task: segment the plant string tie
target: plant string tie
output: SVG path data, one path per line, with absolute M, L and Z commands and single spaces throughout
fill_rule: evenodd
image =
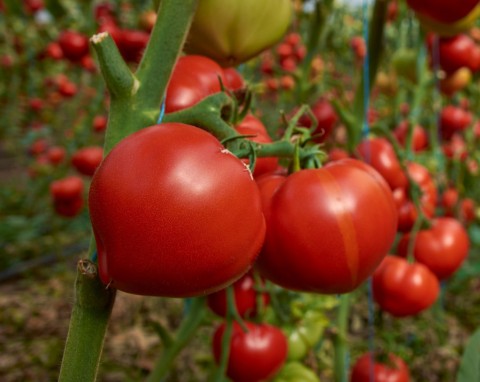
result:
M 159 118 L 158 116 L 157 124 L 160 124 L 162 121 L 164 117 L 165 113 L 165 106 L 166 96 L 164 96 L 161 104 Z

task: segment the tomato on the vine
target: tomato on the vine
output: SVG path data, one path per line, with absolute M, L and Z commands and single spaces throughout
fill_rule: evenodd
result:
M 323 293 L 346 293 L 358 287 L 373 271 L 387 253 L 393 243 L 397 227 L 397 213 L 391 190 L 378 172 L 363 162 L 352 159 L 344 159 L 330 163 L 319 169 L 307 169 L 298 171 L 285 178 L 264 178 L 258 181 L 267 225 L 267 233 L 264 246 L 256 264 L 261 273 L 268 279 L 279 285 L 292 290 Z
M 251 114 L 248 114 L 242 121 L 235 126 L 236 131 L 243 135 L 252 135 L 248 139 L 254 142 L 263 143 L 271 143 L 272 140 L 262 122 L 258 118 Z M 256 178 L 257 177 L 263 174 L 271 172 L 276 170 L 279 162 L 278 157 L 257 157 L 253 174 Z M 249 163 L 247 159 L 245 163 Z
M 63 56 L 69 60 L 76 62 L 80 61 L 81 59 L 89 53 L 89 42 L 87 36 L 79 32 L 71 30 L 64 30 L 60 35 L 58 41 L 63 53 Z
M 250 322 L 244 322 L 248 330 L 245 332 L 238 322 L 234 322 L 232 334 L 229 349 L 229 355 L 227 367 L 227 376 L 231 378 L 234 382 L 259 382 L 268 380 L 276 374 L 285 362 L 288 349 L 287 339 L 281 330 L 274 326 L 267 324 L 257 324 Z M 223 322 L 215 331 L 213 338 L 213 353 L 216 361 L 219 362 L 222 351 L 222 341 L 226 326 Z
M 67 177 L 54 181 L 50 185 L 50 194 L 53 200 L 53 205 L 56 212 L 60 215 L 67 217 L 74 217 L 80 212 L 84 205 L 83 192 L 84 183 L 81 177 L 75 176 L 67 176 Z
M 414 245 L 413 254 L 416 260 L 426 266 L 440 279 L 445 279 L 451 276 L 461 265 L 468 255 L 469 247 L 469 239 L 468 234 L 463 226 L 458 220 L 448 217 L 440 217 L 432 220 L 430 228 L 420 230 L 414 238 Z M 409 233 L 402 239 L 409 240 Z M 404 252 L 406 246 L 402 246 Z M 406 255 L 402 251 L 401 255 Z
M 368 352 L 359 357 L 353 366 L 351 375 L 350 382 L 410 382 L 410 375 L 409 370 L 403 359 L 390 352 L 385 360 L 376 359 L 376 355 Z
M 177 123 L 166 123 L 145 128 L 127 137 L 114 147 L 98 167 L 92 180 L 89 201 L 90 215 L 97 245 L 100 276 L 103 282 L 123 291 L 144 295 L 180 297 L 202 295 L 220 290 L 238 279 L 250 269 L 264 241 L 265 225 L 258 189 L 250 173 L 243 162 L 226 150 L 214 136 L 194 126 Z
M 258 305 L 258 297 L 261 293 L 262 302 L 265 307 L 269 302 L 269 293 L 259 292 L 255 289 L 255 281 L 250 271 L 233 283 L 234 301 L 238 314 L 242 317 L 254 317 L 257 315 Z M 210 309 L 216 314 L 220 316 L 225 317 L 227 313 L 227 294 L 225 290 L 220 290 L 220 291 L 207 295 L 207 303 Z
M 415 315 L 431 306 L 436 300 L 440 291 L 440 287 L 438 279 L 427 267 L 420 263 L 409 263 L 406 259 L 396 256 L 387 256 L 373 273 L 372 280 L 373 297 L 381 309 L 397 317 L 403 317 Z
M 205 55 L 213 59 L 224 67 L 235 66 L 250 59 L 279 41 L 286 32 L 290 24 L 292 13 L 292 5 L 290 0 L 202 0 L 199 4 L 186 41 L 185 49 L 188 53 Z
M 95 173 L 95 171 L 100 164 L 103 158 L 103 148 L 99 146 L 88 146 L 80 149 L 76 151 L 73 155 L 71 161 L 74 168 L 80 173 L 84 175 L 91 176 Z

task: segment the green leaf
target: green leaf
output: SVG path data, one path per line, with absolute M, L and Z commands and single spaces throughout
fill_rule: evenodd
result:
M 459 371 L 457 377 L 457 382 L 465 382 L 480 381 L 480 329 L 477 330 L 470 338 L 465 349 L 461 362 Z

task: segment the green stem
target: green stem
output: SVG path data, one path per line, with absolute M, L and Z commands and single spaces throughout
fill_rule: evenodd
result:
M 340 298 L 340 302 L 337 320 L 337 332 L 335 340 L 335 382 L 346 382 L 348 378 L 347 357 L 348 345 L 347 341 L 348 335 L 348 321 L 350 305 L 350 294 L 343 294 Z
M 167 374 L 171 370 L 173 362 L 180 352 L 189 342 L 193 337 L 206 315 L 206 306 L 204 298 L 193 298 L 187 317 L 183 319 L 181 324 L 173 341 L 169 344 L 164 344 L 166 345 L 160 357 L 157 361 L 152 371 L 145 382 L 157 382 L 162 380 Z
M 96 264 L 88 260 L 80 260 L 77 267 L 77 277 L 75 285 L 76 297 L 73 309 L 59 378 L 59 382 L 84 382 L 95 381 L 97 373 L 104 340 L 104 336 L 115 299 L 115 289 L 105 288 L 98 276 Z

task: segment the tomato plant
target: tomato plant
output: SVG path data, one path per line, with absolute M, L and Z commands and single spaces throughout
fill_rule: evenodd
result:
M 287 341 L 284 335 L 280 329 L 274 326 L 266 324 L 256 324 L 249 322 L 244 322 L 248 331 L 245 332 L 241 326 L 236 321 L 233 325 L 233 332 L 231 337 L 227 370 L 227 376 L 236 382 L 258 382 L 270 379 L 274 376 L 285 362 L 287 354 Z M 213 338 L 213 353 L 216 360 L 219 361 L 222 347 L 222 341 L 225 331 L 225 324 L 221 324 L 215 331 Z
M 95 173 L 90 190 L 89 207 L 98 250 L 100 274 L 104 283 L 128 292 L 147 295 L 190 296 L 210 293 L 223 288 L 242 276 L 251 266 L 259 251 L 264 239 L 265 223 L 261 208 L 259 192 L 248 170 L 243 163 L 229 152 L 211 134 L 189 125 L 170 123 L 146 128 L 126 138 L 109 153 Z M 243 219 L 240 227 L 237 219 Z
M 284 287 L 295 290 L 323 293 L 345 293 L 359 286 L 373 271 L 387 253 L 393 242 L 397 226 L 397 214 L 392 194 L 386 182 L 372 167 L 353 159 L 345 159 L 329 163 L 321 169 L 300 170 L 287 177 L 284 182 L 266 182 L 265 189 L 259 184 L 260 190 L 263 194 L 265 216 L 267 221 L 267 233 L 264 246 L 257 262 L 257 267 L 266 278 Z

